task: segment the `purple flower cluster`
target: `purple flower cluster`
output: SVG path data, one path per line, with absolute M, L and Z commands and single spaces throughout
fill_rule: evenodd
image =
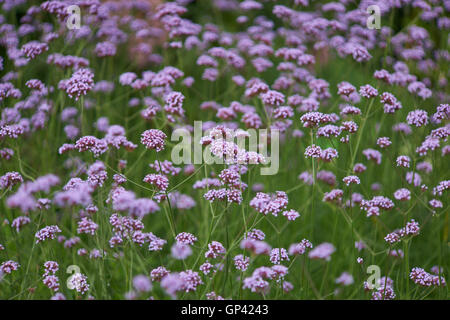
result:
M 44 227 L 44 228 L 40 230 L 35 234 L 36 242 L 37 243 L 39 243 L 49 239 L 51 240 L 56 238 L 56 234 L 62 232 L 59 227 L 55 225 L 51 225 L 51 226 Z
M 446 286 L 446 282 L 444 277 L 441 277 L 437 275 L 433 275 L 427 272 L 424 269 L 417 267 L 411 269 L 411 271 L 409 276 L 411 280 L 412 280 L 417 284 L 421 286 L 427 287 L 434 286 Z
M 401 241 L 401 239 L 406 237 L 409 236 L 415 236 L 419 234 L 420 230 L 419 224 L 413 219 L 406 224 L 406 226 L 400 229 L 388 234 L 384 239 L 385 239 L 385 241 L 391 244 Z
M 144 131 L 141 135 L 141 143 L 148 149 L 154 149 L 158 152 L 162 151 L 164 149 L 165 141 L 167 137 L 163 132 L 157 129 L 152 129 Z
M 76 101 L 82 96 L 84 96 L 93 88 L 94 82 L 93 80 L 94 76 L 93 72 L 90 70 L 85 68 L 81 68 L 73 73 L 73 75 L 66 81 L 62 83 L 60 82 L 59 86 L 66 91 L 69 97 L 73 98 L 74 97 Z

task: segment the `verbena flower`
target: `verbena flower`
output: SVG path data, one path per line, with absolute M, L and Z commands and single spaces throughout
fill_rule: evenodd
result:
M 150 149 L 154 149 L 158 152 L 162 151 L 163 150 L 165 145 L 165 141 L 164 141 L 167 137 L 162 131 L 155 129 L 151 129 L 143 132 L 141 136 L 141 142 L 146 148 Z

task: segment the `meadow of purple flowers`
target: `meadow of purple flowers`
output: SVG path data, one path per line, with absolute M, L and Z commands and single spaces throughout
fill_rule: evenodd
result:
M 152 0 L 64 0 L 58 1 L 0 0 L 0 299 L 409 299 L 447 299 L 449 211 L 448 207 L 450 135 L 449 54 L 450 0 L 342 0 L 338 1 L 286 0 L 178 0 L 171 2 Z M 179 163 L 172 158 L 177 145 L 171 137 L 176 130 L 194 132 L 194 121 L 202 121 L 202 134 L 190 143 L 209 151 L 223 163 Z M 279 143 L 279 148 L 269 150 L 280 159 L 276 174 L 262 175 L 260 169 L 268 166 L 268 154 L 255 152 L 227 140 L 223 136 L 246 137 L 252 129 L 264 133 L 265 141 Z

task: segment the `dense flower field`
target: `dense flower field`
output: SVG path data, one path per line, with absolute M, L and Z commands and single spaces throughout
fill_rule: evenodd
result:
M 56 1 L 0 0 L 0 299 L 433 299 L 448 299 L 449 233 L 449 88 L 450 0 L 323 1 L 293 0 L 181 0 L 170 2 L 141 0 L 125 1 L 76 0 Z

